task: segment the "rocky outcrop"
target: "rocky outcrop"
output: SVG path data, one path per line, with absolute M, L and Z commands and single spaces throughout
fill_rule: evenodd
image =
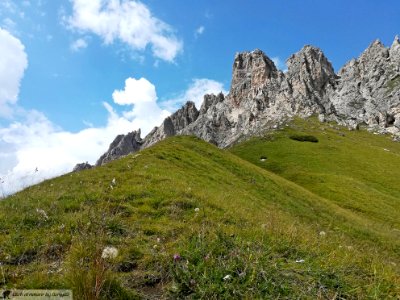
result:
M 203 103 L 199 111 L 195 107 L 194 103 L 189 101 L 183 107 L 166 119 L 159 127 L 155 127 L 142 141 L 140 131 L 118 136 L 107 151 L 95 165 L 100 165 L 126 154 L 148 147 L 171 135 L 193 134 L 220 147 L 226 147 L 244 137 L 261 133 L 268 129 L 277 128 L 294 116 L 307 117 L 317 113 L 321 121 L 332 120 L 353 128 L 364 125 L 375 131 L 394 134 L 396 139 L 400 139 L 400 39 L 396 37 L 391 47 L 387 48 L 379 41 L 373 42 L 358 59 L 350 60 L 336 75 L 331 64 L 320 49 L 308 45 L 290 57 L 287 61 L 288 70 L 284 73 L 276 68 L 275 64 L 260 49 L 236 54 L 233 65 L 231 87 L 228 95 L 205 95 Z
M 309 116 L 315 113 L 324 113 L 332 110 L 326 94 L 327 87 L 335 84 L 336 76 L 330 63 L 320 49 L 310 46 L 305 46 L 302 50 L 290 57 L 287 63 L 288 67 L 287 73 L 280 72 L 274 64 L 262 51 L 258 50 L 237 54 L 233 66 L 233 75 L 230 92 L 223 101 L 216 101 L 210 106 L 212 96 L 207 96 L 203 104 L 207 109 L 202 110 L 197 121 L 184 129 L 181 134 L 193 134 L 205 140 L 213 143 L 221 147 L 226 147 L 245 136 L 252 135 L 278 126 L 294 115 Z
M 78 172 L 84 170 L 93 168 L 93 166 L 87 162 L 83 162 L 85 163 L 80 163 L 76 165 L 73 169 L 73 172 Z
M 335 120 L 354 128 L 361 124 L 366 125 L 380 132 L 399 133 L 400 129 L 400 43 L 397 36 L 391 47 L 387 48 L 378 40 L 372 43 L 362 54 L 358 59 L 354 59 L 347 63 L 338 73 L 339 80 L 335 90 L 329 92 L 329 98 L 336 111 Z
M 134 131 L 129 133 L 125 135 L 118 135 L 110 145 L 109 150 L 100 157 L 96 163 L 96 166 L 99 166 L 133 152 L 140 150 L 143 142 L 140 136 L 141 133 L 140 128 L 138 131 Z
M 144 148 L 148 147 L 161 140 L 167 137 L 179 134 L 179 132 L 197 119 L 199 115 L 199 112 L 195 106 L 194 102 L 188 101 L 185 105 L 170 116 L 166 118 L 163 122 L 160 127 L 155 127 L 145 138 L 143 142 L 143 146 Z
M 193 122 L 198 118 L 199 112 L 195 106 L 194 102 L 188 101 L 183 107 L 170 116 L 166 118 L 160 126 L 154 128 L 143 140 L 140 136 L 141 134 L 140 130 L 131 132 L 125 135 L 118 135 L 110 145 L 108 151 L 101 156 L 96 163 L 96 167 L 102 165 L 112 160 L 119 158 L 128 154 L 150 146 L 159 141 L 166 138 L 180 133 L 180 131 Z

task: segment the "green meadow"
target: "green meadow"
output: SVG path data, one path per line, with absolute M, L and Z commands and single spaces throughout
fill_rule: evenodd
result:
M 296 119 L 282 129 L 266 133 L 222 150 L 195 137 L 179 136 L 166 139 L 152 147 L 90 170 L 67 174 L 31 187 L 0 201 L 0 288 L 49 289 L 73 289 L 75 299 L 398 299 L 400 295 L 400 143 L 393 142 L 389 136 L 375 135 L 364 130 L 350 131 L 333 123 L 319 123 L 314 117 L 306 120 Z

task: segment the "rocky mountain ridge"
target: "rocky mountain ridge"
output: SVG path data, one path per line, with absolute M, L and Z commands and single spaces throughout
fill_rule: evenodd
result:
M 358 59 L 352 59 L 336 74 L 331 64 L 320 49 L 313 46 L 307 45 L 287 60 L 287 72 L 279 71 L 273 61 L 260 50 L 236 54 L 233 65 L 231 88 L 228 94 L 206 95 L 199 111 L 191 100 L 164 121 L 159 127 L 155 127 L 144 139 L 140 138 L 140 130 L 119 136 L 112 142 L 108 151 L 100 157 L 96 164 L 98 166 L 117 158 L 150 146 L 166 137 L 176 135 L 195 135 L 222 148 L 229 146 L 244 137 L 259 134 L 266 130 L 277 128 L 295 116 L 308 117 L 317 113 L 321 121 L 335 121 L 354 130 L 363 124 L 376 132 L 393 134 L 398 140 L 400 136 L 400 41 L 397 36 L 389 49 L 378 40 L 374 41 L 361 55 Z M 73 170 L 78 170 L 90 167 L 86 164 L 79 164 Z

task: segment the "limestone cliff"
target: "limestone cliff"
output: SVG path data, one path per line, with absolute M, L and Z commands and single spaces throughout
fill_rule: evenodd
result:
M 143 140 L 140 136 L 140 130 L 118 136 L 112 143 L 109 149 L 95 164 L 100 165 L 124 155 L 148 147 L 170 135 L 193 134 L 220 147 L 226 147 L 244 137 L 258 134 L 270 129 L 278 127 L 294 116 L 307 117 L 317 113 L 321 120 L 332 120 L 352 128 L 362 125 L 380 133 L 390 133 L 400 138 L 400 42 L 397 36 L 391 47 L 387 48 L 379 41 L 373 42 L 361 55 L 358 59 L 351 59 L 336 75 L 331 64 L 320 49 L 308 45 L 287 59 L 287 72 L 279 71 L 273 62 L 260 49 L 236 54 L 233 65 L 231 86 L 228 95 L 205 95 L 203 103 L 199 111 L 190 100 L 183 107 L 166 119 L 159 127 L 155 127 Z

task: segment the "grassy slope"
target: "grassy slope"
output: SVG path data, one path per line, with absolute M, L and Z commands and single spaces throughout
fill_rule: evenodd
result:
M 284 154 L 270 145 L 280 145 L 278 137 L 274 142 L 248 142 L 232 150 L 252 163 L 192 137 L 173 137 L 153 147 L 95 169 L 69 174 L 29 188 L 0 202 L 0 282 L 7 287 L 40 288 L 73 288 L 78 299 L 153 297 L 169 296 L 179 298 L 188 295 L 206 298 L 255 298 L 259 297 L 302 298 L 382 298 L 399 295 L 399 243 L 397 210 L 399 194 L 395 178 L 388 178 L 386 183 L 376 178 L 381 173 L 369 174 L 367 169 L 351 171 L 344 166 L 335 173 L 322 176 L 300 164 L 289 161 L 285 164 Z M 365 213 L 355 199 L 342 206 L 347 188 L 335 198 L 323 192 L 323 181 L 328 189 L 340 189 L 341 171 L 351 179 L 351 188 L 364 195 L 374 195 L 373 201 L 357 194 L 366 204 Z M 392 167 L 385 176 L 394 175 L 397 159 L 398 146 L 380 137 L 364 134 L 365 143 L 380 143 L 392 151 L 376 161 L 378 165 L 386 163 Z M 115 259 L 100 258 L 105 246 L 114 246 L 120 251 Z M 331 147 L 342 148 L 336 137 L 328 143 L 317 143 L 328 153 L 337 153 Z M 302 179 L 301 172 L 315 173 L 315 180 L 324 179 L 319 186 L 312 183 L 313 177 Z M 258 158 L 261 152 L 270 158 L 261 166 Z M 268 172 L 263 167 L 270 169 L 283 177 Z M 306 154 L 297 159 L 306 161 Z M 173 254 L 180 254 L 174 261 Z M 365 180 L 360 179 L 365 172 Z
M 261 139 L 252 139 L 231 149 L 233 153 L 261 167 L 287 179 L 326 199 L 344 209 L 356 218 L 361 218 L 363 223 L 371 229 L 382 235 L 387 236 L 388 240 L 376 240 L 384 243 L 389 247 L 393 244 L 389 241 L 399 240 L 400 236 L 400 143 L 393 143 L 389 137 L 374 135 L 365 131 L 348 131 L 342 127 L 331 124 L 322 125 L 315 119 L 304 120 L 298 119 L 283 130 L 269 134 Z M 319 143 L 299 142 L 288 138 L 297 134 L 314 136 L 318 138 Z M 269 157 L 263 162 L 258 158 L 262 155 Z M 393 250 L 400 254 L 400 250 L 397 244 Z

